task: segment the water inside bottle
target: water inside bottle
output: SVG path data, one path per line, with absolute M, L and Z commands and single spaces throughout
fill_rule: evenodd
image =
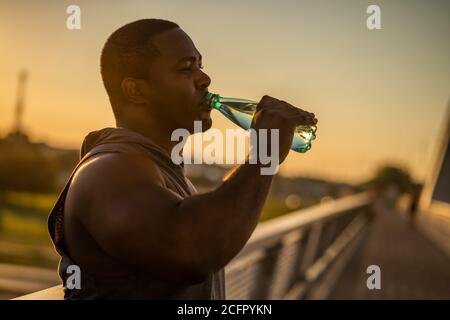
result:
M 230 120 L 237 125 L 245 129 L 249 129 L 250 128 L 253 116 L 256 111 L 257 102 L 243 99 L 227 98 L 215 96 L 211 103 L 211 107 L 218 110 Z M 316 127 L 305 125 L 296 127 L 292 144 L 291 149 L 303 153 L 307 151 L 311 148 L 311 142 L 315 139 Z

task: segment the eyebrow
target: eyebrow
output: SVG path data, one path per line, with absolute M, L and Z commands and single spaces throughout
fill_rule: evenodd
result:
M 187 56 L 182 58 L 175 64 L 178 65 L 182 63 L 182 62 L 189 61 L 194 61 L 194 63 L 197 59 L 197 57 L 195 56 Z M 203 55 L 199 54 L 198 61 L 202 61 L 202 56 Z

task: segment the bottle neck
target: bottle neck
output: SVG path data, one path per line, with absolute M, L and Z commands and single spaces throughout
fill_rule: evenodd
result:
M 208 92 L 205 98 L 206 100 L 206 104 L 211 107 L 209 108 L 215 109 L 219 109 L 220 107 L 221 97 L 217 94 L 215 94 Z

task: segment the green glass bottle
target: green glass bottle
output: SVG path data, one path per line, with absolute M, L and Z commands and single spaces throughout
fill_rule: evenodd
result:
M 258 102 L 250 100 L 235 98 L 230 98 L 222 97 L 218 94 L 208 93 L 205 98 L 207 103 L 211 108 L 219 111 L 230 120 L 237 125 L 246 130 L 250 128 L 253 116 L 256 111 L 256 109 Z M 313 125 L 301 125 L 296 127 L 292 144 L 291 149 L 295 151 L 303 153 L 307 151 L 311 148 L 312 141 L 316 138 L 317 127 Z

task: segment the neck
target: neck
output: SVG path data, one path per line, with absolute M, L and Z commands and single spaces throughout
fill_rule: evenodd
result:
M 126 119 L 116 119 L 116 126 L 124 128 L 129 129 L 142 135 L 152 140 L 156 144 L 165 150 L 166 150 L 170 157 L 173 148 L 180 142 L 178 141 L 171 141 L 172 130 L 163 126 L 160 122 L 154 121 L 147 119 L 141 122 L 137 121 L 130 121 Z

